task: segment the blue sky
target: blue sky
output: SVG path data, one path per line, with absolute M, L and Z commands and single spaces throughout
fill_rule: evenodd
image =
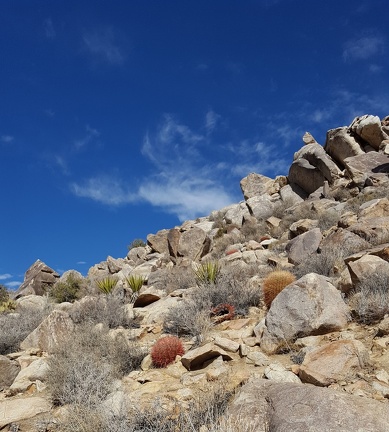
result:
M 38 258 L 59 272 L 74 268 L 86 275 L 89 267 L 111 256 L 124 257 L 132 240 L 197 217 L 243 199 L 239 186 L 239 180 L 253 171 L 272 177 L 287 174 L 294 152 L 301 147 L 303 133 L 308 130 L 323 145 L 327 129 L 349 124 L 356 115 L 373 114 L 383 117 L 389 114 L 389 28 L 387 22 L 387 0 L 327 0 L 323 2 L 308 0 L 46 0 L 1 0 L 0 5 L 0 170 L 2 204 L 0 231 L 0 283 L 15 288 L 22 282 L 24 272 Z

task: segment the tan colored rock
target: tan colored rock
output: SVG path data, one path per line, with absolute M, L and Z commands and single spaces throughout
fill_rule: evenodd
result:
M 361 188 L 365 186 L 366 181 L 369 176 L 379 173 L 389 173 L 389 157 L 384 154 L 376 152 L 370 152 L 365 154 L 360 155 L 346 158 L 344 162 L 348 176 L 350 177 L 357 186 Z
M 170 230 L 169 231 L 167 237 L 168 247 L 170 255 L 171 256 L 177 258 L 178 254 L 179 243 L 181 235 L 180 229 L 174 228 Z
M 226 351 L 234 353 L 238 351 L 239 349 L 239 343 L 226 338 L 220 337 L 216 337 L 214 340 L 214 344 Z
M 381 273 L 385 274 L 385 273 L 389 274 L 389 262 L 385 261 L 377 256 L 371 255 L 363 255 L 360 259 L 353 261 L 349 261 L 347 264 L 350 274 L 352 283 L 354 287 L 364 279 L 377 274 Z
M 258 349 L 249 349 L 245 356 L 246 358 L 246 363 L 261 367 L 262 366 L 267 366 L 271 363 L 271 359 L 268 356 Z
M 347 323 L 349 315 L 349 309 L 343 300 L 340 292 L 323 276 L 311 273 L 304 276 L 295 282 L 287 286 L 273 301 L 266 317 L 266 326 L 261 341 L 261 349 L 266 353 L 274 353 L 280 348 L 295 340 L 299 337 L 324 334 L 342 329 Z
M 250 173 L 249 175 L 244 178 L 240 181 L 240 186 L 245 199 L 246 200 L 255 196 L 259 196 L 269 192 L 273 186 L 274 180 L 268 177 L 258 174 L 254 173 Z
M 311 230 L 318 227 L 318 220 L 308 219 L 301 219 L 301 220 L 294 222 L 289 228 L 290 231 L 293 235 L 295 237 Z
M 336 129 L 332 129 L 327 132 L 326 143 L 324 149 L 328 154 L 328 155 L 342 166 L 344 165 L 344 160 L 349 157 L 366 154 L 365 153 L 361 145 L 362 143 L 360 139 L 355 137 L 355 135 L 346 127 L 341 127 Z
M 16 299 L 23 296 L 30 295 L 38 295 L 43 296 L 47 291 L 48 287 L 52 286 L 60 278 L 59 274 L 49 267 L 43 262 L 38 259 L 27 271 L 25 274 L 24 281 L 17 291 L 14 293 L 13 298 Z
M 74 324 L 68 313 L 59 310 L 55 310 L 31 333 L 30 333 L 20 345 L 21 349 L 25 350 L 29 348 L 38 348 L 46 352 L 51 353 L 55 350 L 57 343 L 72 333 L 74 329 Z
M 307 353 L 300 368 L 299 376 L 302 381 L 306 383 L 310 383 L 319 386 L 327 386 L 333 383 L 344 380 L 349 380 L 360 370 L 367 364 L 369 358 L 367 350 L 361 342 L 356 340 L 338 340 L 327 344 L 321 347 L 314 349 Z
M 189 351 L 182 356 L 181 361 L 187 370 L 192 370 L 200 368 L 204 365 L 204 363 L 216 357 L 222 356 L 224 360 L 232 360 L 231 355 L 213 343 L 209 343 L 198 348 L 193 349 Z
M 0 402 L 0 428 L 1 428 L 12 423 L 16 423 L 24 420 L 32 418 L 39 414 L 49 412 L 51 408 L 51 404 L 45 399 L 41 397 L 31 397 L 27 398 L 21 398 L 7 399 Z
M 300 378 L 292 372 L 287 370 L 285 367 L 278 363 L 270 363 L 265 369 L 264 374 L 267 379 L 279 382 L 288 382 L 301 383 Z
M 45 381 L 49 368 L 46 359 L 41 358 L 34 361 L 28 366 L 20 371 L 12 384 L 9 389 L 9 394 L 13 395 L 18 393 L 22 393 L 29 389 L 37 380 L 41 381 Z
M 288 254 L 288 259 L 290 263 L 294 264 L 298 264 L 308 259 L 310 255 L 317 251 L 318 248 L 322 239 L 320 228 L 315 228 L 311 230 L 296 237 L 288 242 L 286 246 L 286 250 Z
M 387 432 L 387 427 L 389 423 L 389 412 L 385 403 L 355 396 L 325 388 L 295 383 L 280 383 L 269 380 L 252 379 L 239 390 L 228 411 L 231 422 L 235 421 L 240 424 L 250 427 L 257 432 L 275 431 L 280 432 L 347 432 L 353 431 L 358 432 Z
M 358 211 L 358 219 L 364 218 L 381 217 L 389 216 L 389 201 L 386 197 L 381 199 L 375 199 L 362 204 Z
M 246 201 L 247 206 L 251 215 L 252 215 L 257 219 L 266 219 L 273 215 L 274 208 L 274 204 L 270 198 L 270 196 L 264 193 L 263 195 L 250 198 Z
M 178 256 L 187 257 L 193 261 L 198 260 L 209 251 L 209 245 L 206 240 L 207 240 L 207 236 L 205 232 L 201 229 L 197 227 L 194 227 L 184 232 L 181 235 L 177 252 Z
M 388 242 L 389 224 L 389 216 L 385 217 L 369 218 L 359 221 L 348 228 L 348 229 L 362 238 L 372 243 L 377 244 L 382 244 Z
M 379 149 L 382 141 L 389 138 L 387 134 L 383 131 L 381 126 L 381 122 L 378 116 L 368 115 L 363 115 L 365 116 L 356 117 L 350 125 L 350 129 L 370 145 L 376 150 Z
M 147 237 L 147 243 L 152 249 L 154 251 L 162 254 L 169 255 L 169 251 L 167 237 L 169 232 L 170 231 L 166 229 L 158 231 L 156 234 L 149 234 Z
M 311 133 L 307 132 L 306 131 L 302 138 L 303 142 L 307 145 L 312 144 L 318 144 L 314 137 L 313 137 Z

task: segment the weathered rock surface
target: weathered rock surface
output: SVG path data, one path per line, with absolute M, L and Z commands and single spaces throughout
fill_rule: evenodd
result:
M 0 355 L 0 390 L 11 385 L 18 374 L 20 370 L 20 366 L 17 362 L 6 357 L 7 356 Z
M 287 383 L 280 383 L 268 380 L 252 379 L 242 387 L 229 410 L 230 418 L 243 421 L 245 425 L 254 427 L 257 432 L 275 431 L 280 432 L 348 432 L 352 431 L 359 432 L 387 432 L 387 426 L 389 422 L 389 411 L 386 403 L 350 395 L 307 384 Z
M 379 149 L 382 141 L 388 138 L 387 134 L 382 130 L 380 118 L 377 116 L 369 115 L 365 115 L 360 117 L 356 117 L 350 125 L 350 129 L 375 149 L 375 151 Z
M 23 350 L 30 348 L 38 348 L 45 352 L 52 353 L 55 349 L 58 342 L 70 335 L 74 328 L 74 324 L 68 313 L 60 310 L 54 310 L 35 330 L 22 341 L 20 345 Z
M 249 175 L 243 178 L 240 182 L 240 186 L 245 199 L 246 200 L 255 196 L 259 196 L 270 191 L 274 184 L 274 180 L 270 178 L 263 175 L 254 173 L 250 173 Z
M 317 251 L 318 248 L 322 239 L 320 228 L 315 228 L 300 235 L 289 241 L 286 247 L 289 262 L 294 264 L 298 264 L 306 260 L 312 254 Z
M 181 361 L 187 370 L 192 370 L 200 368 L 206 362 L 217 357 L 222 356 L 224 360 L 230 360 L 232 359 L 231 355 L 215 344 L 213 343 L 209 343 L 200 347 L 189 351 L 183 355 Z
M 9 393 L 12 394 L 21 393 L 25 391 L 38 380 L 40 381 L 44 381 L 46 377 L 49 367 L 46 360 L 41 358 L 34 361 L 28 366 L 22 369 L 17 376 L 12 384 L 9 389 Z
M 261 341 L 261 348 L 267 353 L 274 353 L 280 348 L 295 340 L 299 337 L 323 334 L 340 329 L 345 326 L 348 320 L 349 310 L 343 300 L 339 291 L 323 276 L 310 273 L 289 285 L 275 298 L 266 317 L 266 326 Z
M 358 187 L 362 188 L 365 184 L 368 177 L 374 174 L 382 173 L 389 174 L 389 157 L 385 154 L 374 152 L 370 152 L 368 153 L 345 158 L 343 161 L 349 176 Z
M 344 165 L 344 160 L 349 157 L 366 154 L 365 153 L 361 145 L 362 143 L 360 139 L 356 138 L 354 133 L 350 132 L 349 128 L 345 127 L 339 127 L 341 128 L 332 129 L 327 132 L 326 145 L 325 143 L 324 149 L 331 158 L 342 166 Z
M 319 386 L 327 386 L 335 382 L 343 380 L 349 380 L 353 378 L 356 372 L 362 369 L 368 362 L 368 353 L 365 347 L 360 341 L 352 340 L 338 340 L 314 349 L 307 353 L 300 368 L 299 375 L 300 379 L 304 382 L 313 384 Z
M 364 255 L 359 259 L 354 261 L 350 261 L 347 263 L 351 278 L 354 287 L 364 279 L 375 275 L 380 273 L 385 274 L 389 274 L 389 262 L 385 261 L 377 256 L 371 255 Z
M 51 408 L 51 405 L 48 400 L 42 397 L 38 397 L 34 396 L 34 397 L 25 398 L 21 399 L 9 399 L 0 401 L 0 428 L 1 428 L 7 425 L 31 418 L 37 415 L 42 413 L 49 412 Z
M 60 275 L 41 261 L 38 260 L 26 271 L 24 281 L 17 291 L 15 293 L 13 297 L 16 299 L 22 296 L 31 295 L 39 295 L 41 296 L 45 294 L 50 286 L 51 286 L 59 279 Z
M 182 233 L 179 241 L 177 253 L 180 256 L 186 257 L 192 260 L 197 260 L 199 259 L 208 252 L 207 247 L 209 245 L 206 241 L 207 237 L 206 233 L 201 229 L 197 227 L 194 227 Z

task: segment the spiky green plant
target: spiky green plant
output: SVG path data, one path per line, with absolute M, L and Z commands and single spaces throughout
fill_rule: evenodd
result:
M 135 299 L 138 295 L 140 290 L 145 282 L 145 277 L 141 275 L 133 274 L 125 278 L 128 285 L 132 292 L 132 294 L 131 301 L 135 300 Z
M 218 261 L 209 261 L 196 265 L 193 270 L 197 283 L 200 284 L 212 283 L 215 284 L 220 273 L 220 265 Z
M 116 277 L 114 277 L 109 276 L 102 279 L 96 281 L 97 286 L 100 291 L 105 294 L 110 294 L 116 286 L 119 279 Z

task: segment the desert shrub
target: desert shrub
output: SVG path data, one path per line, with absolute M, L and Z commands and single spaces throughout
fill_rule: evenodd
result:
M 4 285 L 0 284 L 0 304 L 5 302 L 9 300 L 9 294 L 8 290 Z
M 241 234 L 231 233 L 227 234 L 223 234 L 220 237 L 214 236 L 214 240 L 213 244 L 212 249 L 209 255 L 211 260 L 217 260 L 221 258 L 225 255 L 225 251 L 227 247 L 240 242 L 243 238 Z
M 358 284 L 355 289 L 350 295 L 348 299 L 348 303 L 352 310 L 356 320 L 363 323 L 370 324 L 381 320 L 389 311 L 389 274 L 380 272 L 381 273 L 372 274 L 362 279 Z
M 263 236 L 269 234 L 269 228 L 265 221 L 264 220 L 260 220 L 256 222 L 258 223 L 248 222 L 244 223 L 240 231 L 245 242 L 246 241 L 253 240 L 258 241 Z
M 344 209 L 344 212 L 348 211 L 352 211 L 353 213 L 357 213 L 361 205 L 369 201 L 376 199 L 384 198 L 388 198 L 389 196 L 388 190 L 386 186 L 382 187 L 371 187 L 363 189 L 358 195 L 348 200 L 346 205 Z
M 106 294 L 110 294 L 116 286 L 119 280 L 117 277 L 108 276 L 104 278 L 96 281 L 96 284 L 100 292 Z
M 86 297 L 79 302 L 74 304 L 73 308 L 71 309 L 70 314 L 74 322 L 80 324 L 84 323 L 95 324 L 101 323 L 112 329 L 119 327 L 129 328 L 134 327 L 135 324 L 133 319 L 128 316 L 125 305 L 119 298 L 112 296 L 101 296 L 95 297 Z
M 220 273 L 220 265 L 218 261 L 208 261 L 203 263 L 195 265 L 193 270 L 195 275 L 196 280 L 197 284 L 216 283 L 218 277 Z
M 340 219 L 340 216 L 338 212 L 334 209 L 328 209 L 328 210 L 320 213 L 313 217 L 313 218 L 317 219 L 318 223 L 318 227 L 319 227 L 321 231 L 325 231 L 332 227 L 337 225 Z
M 0 304 L 0 313 L 12 312 L 13 311 L 16 309 L 17 305 L 15 301 L 8 299 L 8 300 L 1 303 Z
M 132 244 L 128 245 L 128 250 L 130 250 L 139 247 L 145 247 L 146 245 L 146 243 L 141 239 L 135 239 L 130 243 Z
M 276 297 L 286 286 L 297 280 L 294 274 L 288 271 L 284 270 L 276 270 L 268 274 L 268 275 L 263 281 L 263 285 L 262 289 L 263 293 L 263 299 L 266 306 L 270 308 L 271 304 Z
M 81 294 L 83 286 L 83 279 L 79 277 L 76 273 L 72 272 L 68 274 L 65 280 L 60 280 L 55 283 L 52 288 L 50 288 L 49 294 L 55 301 L 59 303 L 66 302 L 73 302 L 81 297 Z
M 154 366 L 158 368 L 163 368 L 174 362 L 177 355 L 182 356 L 185 351 L 182 343 L 180 339 L 174 336 L 168 336 L 160 339 L 155 343 L 151 351 L 151 358 Z
M 50 312 L 50 307 L 48 306 L 42 310 L 38 308 L 23 308 L 17 307 L 15 313 L 0 313 L 0 354 L 6 354 L 17 351 L 20 343 L 47 317 Z
M 93 407 L 105 399 L 111 390 L 114 379 L 119 378 L 138 367 L 144 354 L 140 355 L 141 349 L 134 343 L 130 346 L 124 336 L 113 339 L 106 330 L 86 325 L 76 327 L 71 335 L 58 343 L 56 350 L 48 360 L 49 370 L 47 377 L 47 384 L 54 404 L 62 405 L 71 403 L 88 407 Z
M 260 290 L 248 283 L 249 278 L 253 276 L 251 267 L 242 267 L 238 265 L 230 265 L 222 268 L 220 274 L 215 283 L 208 283 L 202 284 L 192 289 L 188 295 L 175 307 L 169 310 L 164 321 L 164 332 L 180 336 L 192 336 L 199 342 L 204 339 L 212 324 L 210 317 L 212 308 L 214 308 L 221 304 L 229 304 L 235 308 L 235 314 L 243 316 L 247 314 L 250 306 L 259 306 L 261 294 Z

